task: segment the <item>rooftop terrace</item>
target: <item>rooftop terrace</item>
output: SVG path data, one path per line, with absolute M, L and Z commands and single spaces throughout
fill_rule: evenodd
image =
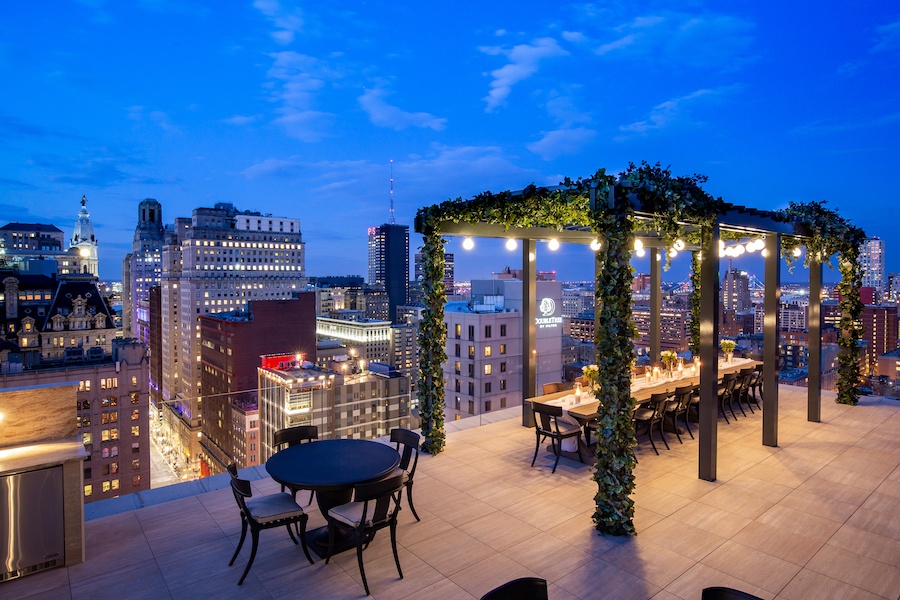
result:
M 900 414 L 898 401 L 864 396 L 857 407 L 833 404 L 833 394 L 823 392 L 822 423 L 806 422 L 806 389 L 783 386 L 780 391 L 779 448 L 762 446 L 760 413 L 719 426 L 718 481 L 709 482 L 697 479 L 697 442 L 688 438 L 682 446 L 669 434 L 671 449 L 655 456 L 642 435 L 636 470 L 636 537 L 630 538 L 600 537 L 591 524 L 595 486 L 590 467 L 564 458 L 553 475 L 551 454 L 541 453 L 534 468 L 530 467 L 535 435 L 515 418 L 449 433 L 445 452 L 436 457 L 422 455 L 416 476 L 415 503 L 422 520 L 417 524 L 404 502 L 398 535 L 404 580 L 397 579 L 387 532 L 382 532 L 363 555 L 374 599 L 437 598 L 444 600 L 477 598 L 506 580 L 534 575 L 550 581 L 550 598 L 699 600 L 702 588 L 718 584 L 739 588 L 767 599 L 837 599 L 900 598 Z M 214 479 L 171 487 L 168 494 L 186 497 L 88 520 L 86 524 L 86 563 L 0 584 L 0 596 L 23 598 L 351 598 L 364 596 L 354 553 L 310 565 L 281 529 L 262 532 L 258 556 L 243 586 L 236 585 L 249 553 L 249 542 L 232 568 L 226 566 L 239 538 L 240 520 L 230 488 L 194 493 L 228 483 Z M 255 491 L 268 494 L 279 489 L 261 467 L 242 474 L 259 477 L 253 484 Z M 313 504 L 308 528 L 325 523 Z

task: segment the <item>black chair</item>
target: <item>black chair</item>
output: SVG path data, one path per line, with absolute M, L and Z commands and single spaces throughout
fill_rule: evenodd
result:
M 670 398 L 670 394 L 666 392 L 651 394 L 650 400 L 644 404 L 636 408 L 633 415 L 633 421 L 636 428 L 638 425 L 646 426 L 649 439 L 654 452 L 659 455 L 653 439 L 652 432 L 655 425 L 659 431 L 662 439 L 667 449 L 669 449 L 667 441 L 663 432 L 662 425 Z
M 235 499 L 239 507 L 242 521 L 241 539 L 228 565 L 233 565 L 241 549 L 246 537 L 247 529 L 251 530 L 252 548 L 248 562 L 238 584 L 242 584 L 250 569 L 257 553 L 259 536 L 261 530 L 285 526 L 293 542 L 298 543 L 290 525 L 296 525 L 299 532 L 302 548 L 311 565 L 314 561 L 309 553 L 306 540 L 306 527 L 308 516 L 289 494 L 284 492 L 253 498 L 250 482 L 233 476 L 231 484 Z
M 734 392 L 738 377 L 738 373 L 729 373 L 724 375 L 722 381 L 719 385 L 718 392 L 719 405 L 726 422 L 730 424 L 725 409 L 725 403 L 727 402 L 733 417 L 736 421 L 736 415 L 733 408 L 733 400 Z
M 318 427 L 314 425 L 305 425 L 301 426 L 289 427 L 275 431 L 273 438 L 273 445 L 276 450 L 280 450 L 282 446 L 291 447 L 301 443 L 310 442 L 318 439 Z M 307 506 L 311 504 L 315 495 L 315 491 L 311 489 L 309 499 Z M 304 488 L 297 488 L 291 487 L 293 497 L 296 498 L 297 491 Z M 283 483 L 280 490 L 285 492 L 285 486 Z
M 397 516 L 400 510 L 400 498 L 404 484 L 404 474 L 396 470 L 394 475 L 376 482 L 355 485 L 353 491 L 354 501 L 330 509 L 327 514 L 329 525 L 329 543 L 326 558 L 326 565 L 332 555 L 336 528 L 349 530 L 356 535 L 356 546 L 359 568 L 366 594 L 370 594 L 364 569 L 362 553 L 380 529 L 390 527 L 392 549 L 399 576 L 403 579 L 396 542 Z
M 763 600 L 759 597 L 736 589 L 724 587 L 709 587 L 702 590 L 701 600 Z
M 693 440 L 693 436 L 688 421 L 688 414 L 694 394 L 694 385 L 676 387 L 672 400 L 667 407 L 666 413 L 671 419 L 673 428 L 680 443 L 682 443 L 678 429 L 678 417 L 681 416 L 687 430 Z
M 398 428 L 391 431 L 391 442 L 396 443 L 397 450 L 401 456 L 398 468 L 402 470 L 404 475 L 404 484 L 407 496 L 407 501 L 412 513 L 418 522 L 421 520 L 416 511 L 413 503 L 412 490 L 415 472 L 419 455 L 419 448 L 420 436 L 416 432 L 406 429 Z
M 762 389 L 763 365 L 758 363 L 754 368 L 754 374 L 750 383 L 750 391 L 748 398 L 761 410 L 760 400 L 763 400 L 763 391 Z
M 532 402 L 532 408 L 536 432 L 536 446 L 531 466 L 533 467 L 542 441 L 549 438 L 556 458 L 552 471 L 554 474 L 561 455 L 561 443 L 563 439 L 572 438 L 580 438 L 582 431 L 579 425 L 559 420 L 563 413 L 562 407 L 549 405 L 537 402 Z M 579 450 L 578 457 L 580 462 L 584 464 Z
M 548 594 L 547 581 L 541 578 L 527 577 L 510 581 L 492 590 L 481 597 L 481 600 L 548 600 Z
M 750 392 L 750 388 L 755 372 L 753 366 L 739 371 L 738 383 L 736 385 L 734 395 L 742 412 L 746 417 L 746 413 L 742 410 L 745 403 L 751 411 L 751 415 L 755 412 L 753 408 Z

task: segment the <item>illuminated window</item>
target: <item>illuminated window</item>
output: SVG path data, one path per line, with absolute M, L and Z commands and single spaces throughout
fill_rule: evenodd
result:
M 119 479 L 113 479 L 111 483 L 111 486 L 112 490 L 118 490 L 120 486 L 119 485 Z
M 114 428 L 110 429 L 110 439 L 113 440 L 117 440 L 119 439 L 119 435 L 118 428 Z
M 84 494 L 87 498 L 88 497 L 92 495 L 92 484 L 86 484 L 84 487 Z
M 137 438 L 140 434 L 140 430 L 139 426 L 132 426 L 131 431 L 132 436 Z
M 139 393 L 134 391 L 131 395 L 131 404 L 137 404 L 139 400 Z
M 132 376 L 132 386 L 135 387 L 137 386 L 137 376 Z
M 135 421 L 139 419 L 139 409 L 133 409 L 131 415 L 131 421 Z
M 119 451 L 118 450 L 118 446 L 112 446 L 110 449 L 110 457 L 114 457 L 118 456 Z
M 499 348 L 499 352 L 501 355 L 506 354 L 506 344 L 500 344 Z
M 101 432 L 101 440 L 104 441 L 109 441 L 110 439 L 110 433 L 109 429 L 103 429 Z
M 132 462 L 132 469 L 135 470 L 139 470 L 140 468 L 140 460 L 138 459 L 133 459 Z
M 486 357 L 490 357 L 492 354 L 492 347 L 490 346 L 485 346 L 484 349 L 484 356 Z
M 111 484 L 109 481 L 105 481 L 103 482 L 102 483 L 102 492 L 109 492 L 111 488 Z
M 141 476 L 139 475 L 134 475 L 132 479 L 132 485 L 136 487 L 140 485 L 141 480 Z
M 484 375 L 488 375 L 492 374 L 492 365 L 488 363 L 484 365 Z

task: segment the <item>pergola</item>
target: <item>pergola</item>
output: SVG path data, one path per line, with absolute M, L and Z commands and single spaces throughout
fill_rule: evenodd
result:
M 449 202 L 419 211 L 414 228 L 426 237 L 426 243 L 443 247 L 442 235 L 490 238 L 513 238 L 521 241 L 523 284 L 523 342 L 522 355 L 523 425 L 531 422 L 525 399 L 536 396 L 536 362 L 532 351 L 536 346 L 536 262 L 534 258 L 538 241 L 555 239 L 562 243 L 587 245 L 598 239 L 617 248 L 603 249 L 623 260 L 630 260 L 632 237 L 640 239 L 651 254 L 651 356 L 660 356 L 661 280 L 662 261 L 654 259 L 654 252 L 666 252 L 671 244 L 671 231 L 660 231 L 661 210 L 646 201 L 647 191 L 629 180 L 616 180 L 601 173 L 590 181 L 569 182 L 554 188 L 527 188 L 521 192 L 482 195 L 473 200 Z M 720 199 L 707 203 L 713 207 L 707 218 L 694 220 L 679 214 L 676 225 L 680 234 L 691 240 L 685 249 L 698 253 L 700 290 L 699 309 L 700 402 L 699 407 L 699 478 L 710 481 L 716 480 L 717 456 L 717 373 L 719 330 L 719 239 L 762 238 L 765 242 L 765 269 L 762 445 L 778 445 L 778 344 L 782 237 L 791 237 L 795 245 L 807 239 L 798 224 L 777 213 L 727 204 Z M 810 277 L 809 310 L 809 365 L 821 365 L 821 309 L 822 263 L 829 256 L 810 256 L 807 260 Z M 820 368 L 809 368 L 808 421 L 819 422 L 821 413 Z M 616 238 L 611 232 L 599 230 L 596 221 L 578 215 L 607 215 L 615 224 L 627 220 L 633 224 L 624 237 Z M 601 258 L 598 251 L 594 271 L 599 283 L 603 268 L 610 269 L 610 257 Z M 603 327 L 601 290 L 595 305 L 595 327 Z M 539 203 L 566 203 L 571 212 L 557 212 Z M 441 368 L 424 364 L 421 373 L 434 378 Z M 419 362 L 440 358 L 441 353 L 424 353 Z M 521 205 L 528 204 L 540 214 L 523 217 L 529 210 Z M 612 379 L 611 384 L 625 385 L 626 378 Z M 603 358 L 598 344 L 597 363 Z M 692 194 L 706 194 L 697 188 Z

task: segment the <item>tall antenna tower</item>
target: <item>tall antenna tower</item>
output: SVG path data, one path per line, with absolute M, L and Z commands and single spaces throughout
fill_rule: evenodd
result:
M 390 209 L 389 224 L 393 225 L 396 224 L 395 217 L 394 205 L 393 176 L 393 161 L 391 158 L 390 163 Z

